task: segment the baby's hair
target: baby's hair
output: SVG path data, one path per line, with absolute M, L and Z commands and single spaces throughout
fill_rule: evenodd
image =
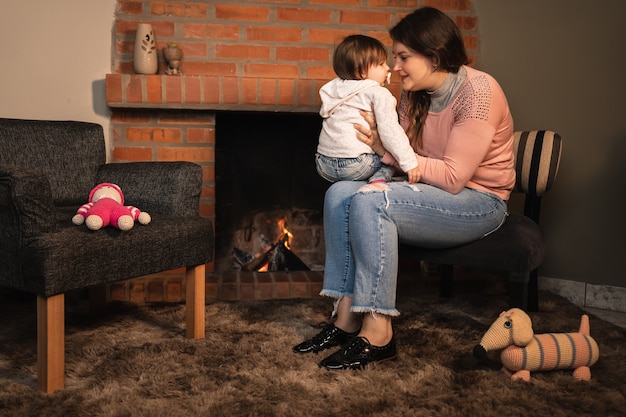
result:
M 370 67 L 387 61 L 388 55 L 386 48 L 379 40 L 368 36 L 356 34 L 348 36 L 338 45 L 334 52 L 333 61 L 333 68 L 337 76 L 345 80 L 362 80 Z

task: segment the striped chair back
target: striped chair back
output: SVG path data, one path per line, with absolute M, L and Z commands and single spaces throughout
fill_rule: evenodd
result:
M 541 130 L 539 131 L 518 131 L 514 133 L 514 147 L 516 170 L 516 183 L 514 191 L 540 196 L 551 188 L 557 175 L 560 161 L 562 146 L 562 140 L 559 134 L 552 131 Z
M 552 187 L 558 172 L 562 149 L 562 139 L 560 135 L 552 131 L 544 130 L 536 131 L 515 131 L 514 136 L 514 144 L 516 183 L 513 191 L 526 194 L 524 214 L 530 217 L 538 223 L 539 217 L 539 208 L 541 196 Z

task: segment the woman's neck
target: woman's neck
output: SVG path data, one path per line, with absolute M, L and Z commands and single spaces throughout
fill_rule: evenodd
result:
M 446 83 L 446 81 L 448 78 L 449 72 L 447 71 L 437 71 L 433 73 L 433 77 L 434 81 L 433 83 L 433 87 L 431 90 L 427 90 L 427 93 L 431 95 L 436 94 L 437 91 L 441 90 L 442 86 Z
M 457 73 L 447 72 L 445 78 L 441 83 L 438 88 L 433 91 L 426 92 L 430 95 L 431 101 L 429 111 L 436 112 L 442 111 L 451 101 L 457 94 L 467 75 L 467 71 L 464 67 L 460 67 Z

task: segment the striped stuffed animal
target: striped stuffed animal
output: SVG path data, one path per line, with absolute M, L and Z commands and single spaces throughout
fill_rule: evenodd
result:
M 564 369 L 574 369 L 573 376 L 580 380 L 591 380 L 590 367 L 597 362 L 599 355 L 599 349 L 597 343 L 590 335 L 589 319 L 587 315 L 582 315 L 579 331 L 575 333 L 549 333 L 534 335 L 530 318 L 522 309 L 514 308 L 500 314 L 499 318 L 492 324 L 481 340 L 480 344 L 475 347 L 473 353 L 477 358 L 485 358 L 488 351 L 503 349 L 500 356 L 504 371 L 514 379 L 529 381 L 531 372 Z

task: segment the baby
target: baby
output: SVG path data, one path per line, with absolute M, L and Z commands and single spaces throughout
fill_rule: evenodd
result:
M 390 75 L 386 49 L 380 41 L 364 35 L 352 35 L 345 38 L 336 48 L 333 59 L 333 68 L 338 77 L 324 85 L 320 90 L 321 104 L 320 115 L 324 118 L 316 155 L 316 168 L 321 177 L 332 182 L 344 180 L 367 180 L 371 183 L 386 182 L 390 181 L 395 170 L 394 166 L 383 164 L 380 157 L 367 145 L 356 138 L 354 124 L 368 125 L 358 111 L 372 112 L 377 123 L 377 130 L 384 147 L 394 158 L 400 169 L 407 174 L 410 183 L 416 182 L 419 172 L 417 158 L 402 127 L 399 123 L 396 108 L 397 101 L 388 89 L 383 86 L 385 81 L 389 82 Z

